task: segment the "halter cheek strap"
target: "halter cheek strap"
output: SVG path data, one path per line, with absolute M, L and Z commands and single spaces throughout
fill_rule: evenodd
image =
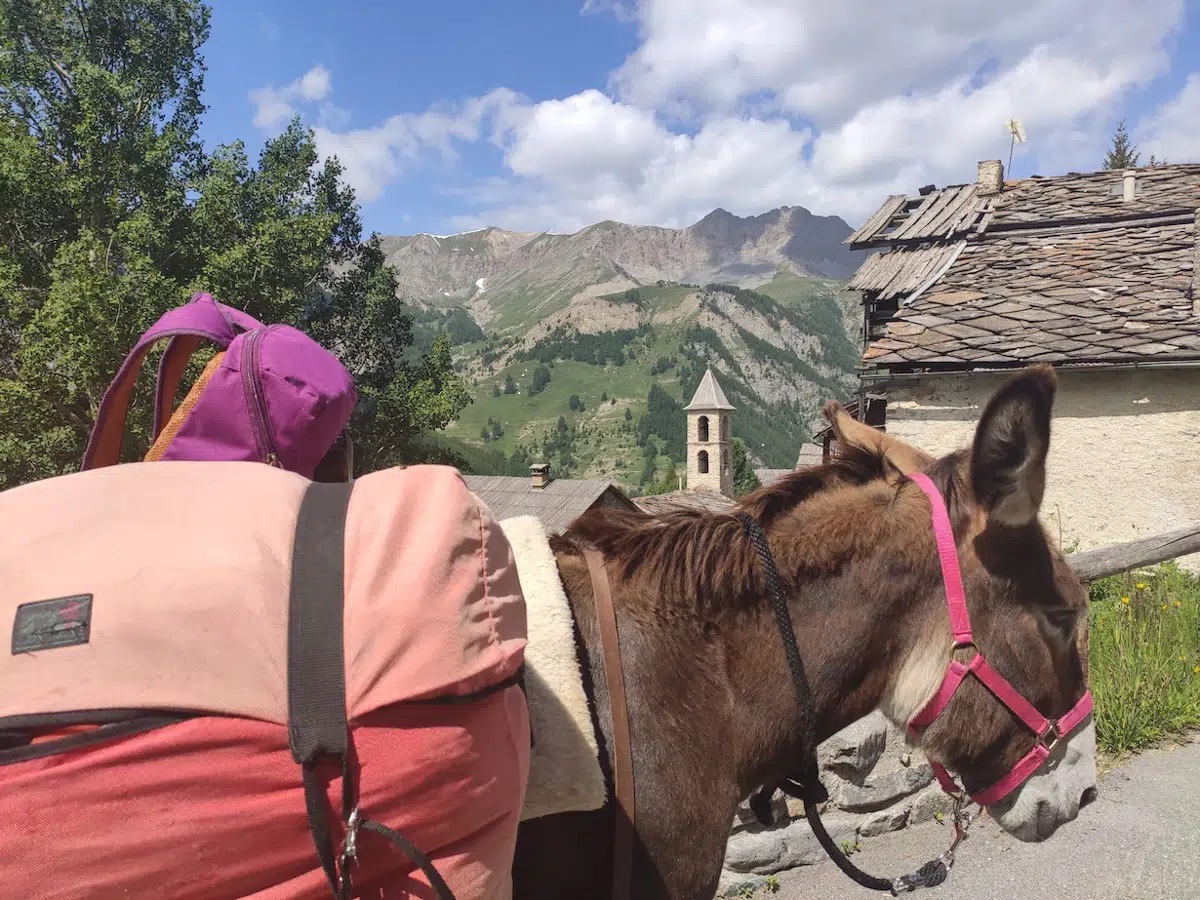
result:
M 930 479 L 920 472 L 908 476 L 930 498 L 932 518 L 954 641 L 953 649 L 974 648 L 975 655 L 968 665 L 952 658 L 940 688 L 928 704 L 910 723 L 909 730 L 914 739 L 942 713 L 966 677 L 973 674 L 1002 703 L 1025 723 L 1036 735 L 1036 743 L 1005 776 L 984 790 L 969 796 L 978 804 L 987 805 L 998 802 L 1031 777 L 1048 757 L 1062 736 L 1071 733 L 1093 711 L 1092 697 L 1088 689 L 1071 710 L 1056 721 L 1047 719 L 1015 688 L 988 663 L 975 644 L 968 614 L 956 547 L 944 499 Z M 931 760 L 930 764 L 943 790 L 952 795 L 964 794 L 943 766 Z

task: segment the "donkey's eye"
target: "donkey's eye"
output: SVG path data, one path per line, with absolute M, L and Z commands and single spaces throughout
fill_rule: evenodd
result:
M 1048 610 L 1045 615 L 1052 626 L 1064 632 L 1070 632 L 1074 630 L 1078 620 L 1079 615 L 1078 611 L 1071 609 Z

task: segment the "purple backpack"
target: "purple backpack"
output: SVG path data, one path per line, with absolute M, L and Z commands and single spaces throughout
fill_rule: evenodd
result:
M 82 466 L 85 470 L 118 464 L 132 391 L 146 355 L 158 341 L 170 340 L 161 357 L 157 380 L 153 432 L 155 443 L 146 459 L 213 461 L 258 461 L 310 477 L 345 428 L 358 399 L 351 375 L 333 354 L 299 330 L 280 323 L 266 326 L 247 314 L 214 300 L 208 293 L 197 293 L 189 303 L 165 313 L 140 339 L 121 366 L 101 402 Z M 210 362 L 177 411 L 172 414 L 177 388 L 190 357 L 206 339 L 222 351 Z

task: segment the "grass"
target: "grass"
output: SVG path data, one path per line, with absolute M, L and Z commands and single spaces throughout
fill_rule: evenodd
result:
M 1200 579 L 1170 562 L 1145 572 L 1101 579 L 1091 585 L 1089 652 L 1090 680 L 1095 702 L 1095 717 L 1099 750 L 1115 757 L 1156 745 L 1171 737 L 1200 727 Z

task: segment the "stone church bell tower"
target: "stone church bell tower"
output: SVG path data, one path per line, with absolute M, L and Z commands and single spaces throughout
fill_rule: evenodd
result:
M 689 490 L 704 490 L 733 497 L 731 414 L 734 410 L 709 367 L 705 372 L 691 401 L 685 408 L 687 419 L 687 484 Z

